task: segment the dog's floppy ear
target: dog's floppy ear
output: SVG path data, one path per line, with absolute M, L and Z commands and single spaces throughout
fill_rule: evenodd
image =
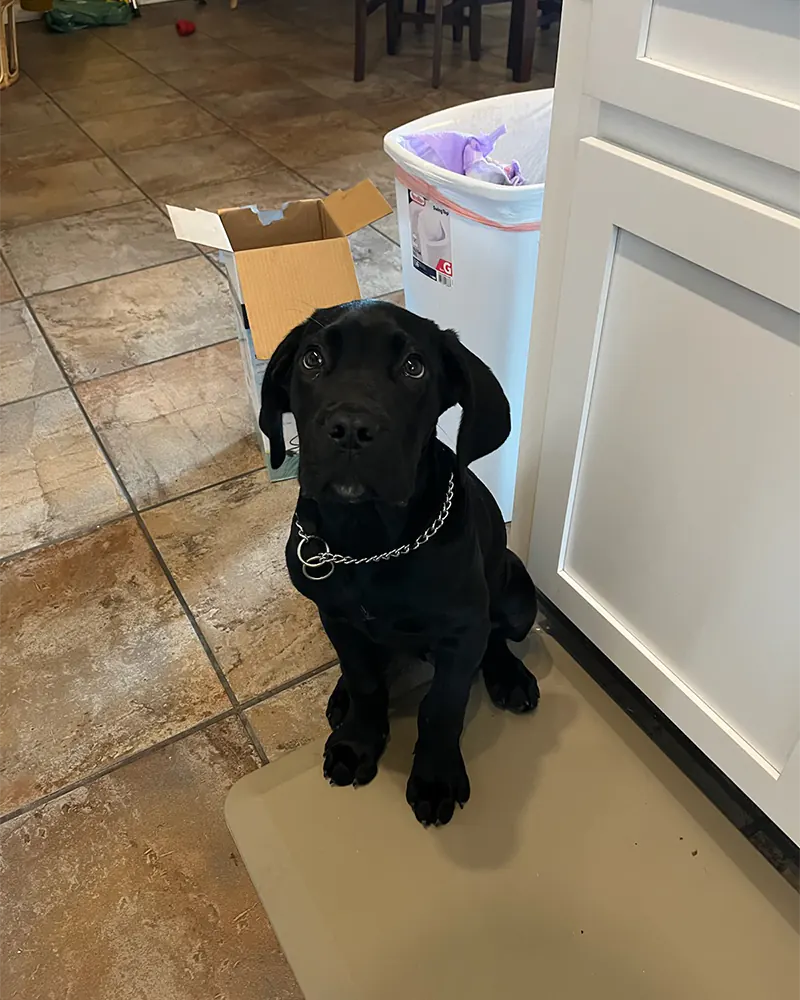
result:
M 261 389 L 261 407 L 259 415 L 259 427 L 269 442 L 270 464 L 273 469 L 280 467 L 286 456 L 286 450 L 283 431 L 283 414 L 290 411 L 289 385 L 293 363 L 303 334 L 309 320 L 293 328 L 278 346 L 270 359 L 265 372 Z
M 463 411 L 457 442 L 457 457 L 461 465 L 466 466 L 499 448 L 509 436 L 511 428 L 510 407 L 501 385 L 489 367 L 462 344 L 454 331 L 444 331 L 444 342 L 443 346 L 445 385 L 444 397 L 446 408 L 459 402 Z

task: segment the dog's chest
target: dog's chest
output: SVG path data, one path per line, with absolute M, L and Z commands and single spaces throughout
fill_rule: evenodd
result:
M 447 615 L 440 601 L 416 574 L 403 575 L 387 574 L 379 568 L 372 569 L 337 567 L 329 580 L 310 588 L 308 594 L 317 604 L 323 614 L 332 619 L 346 622 L 358 628 L 375 641 L 382 643 L 415 644 L 441 632 Z

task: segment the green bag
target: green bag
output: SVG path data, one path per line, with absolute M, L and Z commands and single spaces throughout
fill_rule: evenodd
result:
M 133 18 L 133 7 L 124 0 L 53 0 L 53 8 L 45 13 L 45 22 L 52 32 L 67 33 L 102 25 L 125 25 Z

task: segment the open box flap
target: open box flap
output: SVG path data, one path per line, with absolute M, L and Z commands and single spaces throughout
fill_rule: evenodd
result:
M 336 191 L 325 198 L 323 203 L 326 211 L 344 235 L 349 235 L 384 217 L 392 212 L 392 208 L 370 179 L 366 179 L 346 191 Z
M 188 209 L 167 205 L 167 209 L 176 237 L 181 240 L 213 247 L 220 250 L 231 251 L 232 247 L 230 241 L 220 218 L 217 213 L 199 209 Z
M 286 246 L 241 251 L 236 253 L 236 266 L 256 356 L 260 359 L 268 359 L 289 331 L 309 317 L 317 309 L 341 304 L 361 298 L 350 249 L 346 239 L 340 238 Z

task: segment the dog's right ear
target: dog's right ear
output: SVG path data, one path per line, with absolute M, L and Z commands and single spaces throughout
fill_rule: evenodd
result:
M 261 407 L 259 415 L 259 426 L 269 443 L 271 468 L 276 469 L 281 466 L 286 456 L 286 450 L 283 431 L 283 414 L 290 411 L 290 401 L 289 388 L 294 360 L 301 340 L 309 321 L 305 321 L 294 328 L 278 346 L 269 361 L 263 379 L 261 391 Z

